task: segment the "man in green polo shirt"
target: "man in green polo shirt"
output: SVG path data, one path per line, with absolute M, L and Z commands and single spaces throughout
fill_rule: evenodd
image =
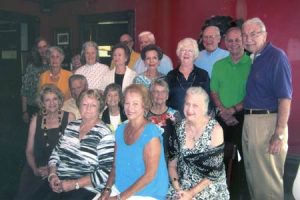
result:
M 251 65 L 251 59 L 244 51 L 242 40 L 241 29 L 234 27 L 226 31 L 225 42 L 226 47 L 230 53 L 230 55 L 218 61 L 214 64 L 210 83 L 212 99 L 217 109 L 217 119 L 224 131 L 224 139 L 226 143 L 230 143 L 236 145 L 238 152 L 233 165 L 232 179 L 230 187 L 230 191 L 232 199 L 238 199 L 238 195 L 242 193 L 240 190 L 245 182 L 245 173 L 242 159 L 242 150 L 241 141 L 243 122 L 243 100 L 245 96 L 246 88 L 245 90 L 247 80 Z

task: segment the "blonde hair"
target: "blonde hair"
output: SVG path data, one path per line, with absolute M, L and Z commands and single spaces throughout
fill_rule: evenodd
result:
M 194 57 L 194 60 L 198 57 L 199 53 L 198 45 L 196 40 L 192 38 L 185 38 L 181 40 L 178 43 L 176 51 L 177 56 L 179 57 L 181 49 L 182 49 L 187 46 L 192 46 L 193 53 Z
M 204 113 L 208 113 L 209 108 L 207 107 L 209 107 L 209 103 L 210 99 L 209 96 L 205 90 L 201 87 L 191 87 L 187 90 L 185 98 L 189 95 L 195 95 L 199 96 L 204 99 L 204 103 L 203 107 L 206 112 Z
M 52 84 L 46 84 L 42 86 L 39 92 L 39 94 L 37 98 L 37 102 L 39 106 L 40 110 L 41 109 L 45 106 L 44 103 L 44 96 L 49 93 L 54 93 L 58 98 L 58 105 L 59 109 L 61 109 L 63 105 L 64 99 L 63 95 L 61 91 L 56 85 Z
M 99 113 L 103 113 L 101 112 L 103 111 L 105 106 L 104 101 L 104 99 L 102 95 L 99 90 L 95 89 L 89 89 L 89 90 L 82 92 L 79 97 L 76 103 L 79 108 L 80 108 L 80 106 L 84 97 L 87 97 L 92 98 L 97 100 L 99 104 Z
M 124 92 L 125 100 L 126 98 L 126 94 L 129 93 L 136 93 L 141 95 L 144 106 L 145 111 L 148 112 L 150 110 L 151 106 L 151 100 L 148 88 L 141 84 L 132 84 L 127 87 L 126 88 Z

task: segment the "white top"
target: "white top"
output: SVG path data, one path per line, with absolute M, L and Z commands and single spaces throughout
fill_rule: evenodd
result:
M 120 123 L 121 123 L 121 118 L 120 114 L 115 116 L 110 115 L 110 120 L 112 127 L 113 125 L 113 130 L 111 131 L 115 132 L 115 131 Z
M 81 67 L 75 71 L 75 74 L 80 74 L 86 77 L 88 84 L 88 88 L 91 89 L 98 89 L 104 91 L 105 87 L 108 85 L 106 79 L 104 78 L 107 74 L 109 70 L 109 68 L 108 66 L 97 62 L 96 64 L 90 65 L 86 64 Z

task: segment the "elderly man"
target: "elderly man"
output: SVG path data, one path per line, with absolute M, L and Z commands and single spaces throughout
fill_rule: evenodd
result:
M 148 31 L 143 31 L 145 32 L 141 32 L 138 37 L 139 38 L 140 50 L 141 50 L 146 46 L 150 44 L 155 44 L 155 39 L 154 34 Z M 163 74 L 165 75 L 174 68 L 171 60 L 167 55 L 163 54 L 163 56 L 158 67 L 158 71 Z M 146 67 L 143 60 L 142 61 L 141 57 L 136 61 L 134 69 L 138 74 L 145 72 L 143 71 L 146 71 Z
M 198 58 L 194 61 L 196 66 L 205 70 L 208 72 L 210 79 L 211 77 L 212 69 L 215 62 L 219 60 L 228 56 L 229 52 L 218 47 L 219 42 L 220 44 L 221 38 L 220 31 L 218 27 L 216 26 L 208 26 L 204 29 L 202 37 L 203 39 L 203 44 L 205 48 L 204 50 L 200 51 Z
M 212 76 L 210 84 L 211 90 L 211 96 L 213 101 L 219 112 L 218 113 L 217 119 L 222 127 L 224 132 L 224 138 L 225 142 L 236 145 L 240 156 L 242 153 L 242 147 L 241 142 L 243 122 L 244 118 L 243 109 L 243 101 L 246 91 L 246 84 L 251 65 L 251 58 L 245 54 L 242 39 L 241 28 L 233 27 L 226 32 L 225 41 L 226 47 L 231 55 L 216 62 L 213 67 Z M 239 192 L 241 187 L 245 182 L 245 174 L 243 165 L 243 161 L 239 161 L 239 155 L 235 160 L 233 168 L 233 175 L 230 190 L 231 196 L 233 199 L 237 199 L 241 192 Z
M 119 40 L 120 42 L 125 44 L 126 45 L 127 45 L 130 50 L 131 54 L 130 52 L 130 60 L 128 64 L 128 66 L 130 69 L 134 69 L 134 65 L 138 59 L 139 59 L 140 55 L 139 53 L 134 51 L 133 49 L 134 43 L 133 38 L 128 34 L 124 34 L 122 35 L 121 35 Z M 112 60 L 111 66 L 113 66 L 113 62 Z
M 264 199 L 284 199 L 283 180 L 284 164 L 287 152 L 288 128 L 287 122 L 289 117 L 292 94 L 292 87 L 291 68 L 287 57 L 284 52 L 267 41 L 267 34 L 265 24 L 258 18 L 253 18 L 246 21 L 242 27 L 242 35 L 245 49 L 252 53 L 253 62 L 246 86 L 246 95 L 244 101 L 244 111 L 245 115 L 242 140 L 246 174 L 250 192 L 251 198 L 259 200 Z
M 71 94 L 72 98 L 71 98 L 64 102 L 64 104 L 62 110 L 73 113 L 77 119 L 81 118 L 76 102 L 82 92 L 88 89 L 88 85 L 87 80 L 83 75 L 77 74 L 73 74 L 69 79 L 69 87 Z

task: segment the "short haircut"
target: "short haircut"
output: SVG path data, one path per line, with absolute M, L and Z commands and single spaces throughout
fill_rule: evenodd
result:
M 70 89 L 71 87 L 72 82 L 76 80 L 80 80 L 83 81 L 87 89 L 88 87 L 88 83 L 86 77 L 80 74 L 74 74 L 69 78 L 68 82 L 69 86 Z
M 57 96 L 58 100 L 58 105 L 59 109 L 61 109 L 63 105 L 64 99 L 64 97 L 61 91 L 56 85 L 52 84 L 46 84 L 42 86 L 38 94 L 37 101 L 39 107 L 42 112 L 42 108 L 46 105 L 44 105 L 44 99 L 45 95 L 49 93 L 53 93 Z
M 63 49 L 57 46 L 52 46 L 50 47 L 49 47 L 47 51 L 46 56 L 48 63 L 50 63 L 50 58 L 53 52 L 55 52 L 55 51 L 59 53 L 61 57 L 61 61 L 62 63 L 65 57 L 65 55 Z
M 189 95 L 197 95 L 203 98 L 204 98 L 204 103 L 203 107 L 205 111 L 205 113 L 208 113 L 210 100 L 209 96 L 205 90 L 201 87 L 191 87 L 187 90 L 185 98 Z
M 217 33 L 217 35 L 221 36 L 220 33 L 221 35 L 220 30 L 220 28 L 218 26 L 210 25 L 208 26 L 207 26 L 204 28 L 203 33 L 204 33 L 206 29 L 210 28 L 215 29 L 215 30 Z
M 125 63 L 126 67 L 130 61 L 130 54 L 131 54 L 130 50 L 126 44 L 122 43 L 117 43 L 117 44 L 113 46 L 112 50 L 112 54 L 113 54 L 115 50 L 119 48 L 124 50 L 125 56 L 127 59 L 127 61 Z
M 132 84 L 125 88 L 124 94 L 125 100 L 126 98 L 126 94 L 129 93 L 136 93 L 140 95 L 141 95 L 143 103 L 144 103 L 144 108 L 147 113 L 150 110 L 151 106 L 151 100 L 148 88 L 141 84 Z
M 147 37 L 153 44 L 155 44 L 155 38 L 154 34 L 149 31 L 145 31 L 141 32 L 138 36 L 139 39 L 144 36 L 148 36 Z
M 81 93 L 76 103 L 79 109 L 80 109 L 81 104 L 84 97 L 93 98 L 97 100 L 99 104 L 99 108 L 98 109 L 99 113 L 103 113 L 101 112 L 103 111 L 105 106 L 103 97 L 100 91 L 96 89 L 90 89 L 88 90 L 87 90 Z
M 176 51 L 177 56 L 179 57 L 180 53 L 180 50 L 187 46 L 192 46 L 192 49 L 194 53 L 194 59 L 196 59 L 198 57 L 199 53 L 198 45 L 196 40 L 192 38 L 185 38 L 181 40 L 178 43 Z
M 147 59 L 146 58 L 146 52 L 151 51 L 152 51 L 152 50 L 157 52 L 158 59 L 161 60 L 163 56 L 163 52 L 162 52 L 161 48 L 154 44 L 150 44 L 146 46 L 142 49 L 141 54 L 142 61 L 143 60 Z
M 120 99 L 120 103 L 122 106 L 123 102 L 123 96 L 122 89 L 120 85 L 115 83 L 110 83 L 112 84 L 107 85 L 104 91 L 104 99 L 106 103 L 106 100 L 107 96 L 110 91 L 114 91 L 118 92 L 118 94 Z
M 264 23 L 260 18 L 256 17 L 254 18 L 252 18 L 247 20 L 243 23 L 242 28 L 246 25 L 251 24 L 255 24 L 259 26 L 260 27 L 260 31 L 266 32 L 266 27 Z
M 233 31 L 237 31 L 241 33 L 242 34 L 241 28 L 237 27 L 232 27 L 228 29 L 225 34 L 225 39 L 226 39 L 228 34 Z
M 86 60 L 85 56 L 86 50 L 88 47 L 91 47 L 95 49 L 96 53 L 96 62 L 100 61 L 99 60 L 98 47 L 98 46 L 96 42 L 92 41 L 89 41 L 85 42 L 82 46 L 81 55 L 80 53 L 81 57 L 81 62 L 83 65 L 86 64 Z
M 151 93 L 153 90 L 155 85 L 158 85 L 162 87 L 166 90 L 167 93 L 169 93 L 169 88 L 168 84 L 164 79 L 160 77 L 160 78 L 155 79 L 151 84 L 150 89 Z

